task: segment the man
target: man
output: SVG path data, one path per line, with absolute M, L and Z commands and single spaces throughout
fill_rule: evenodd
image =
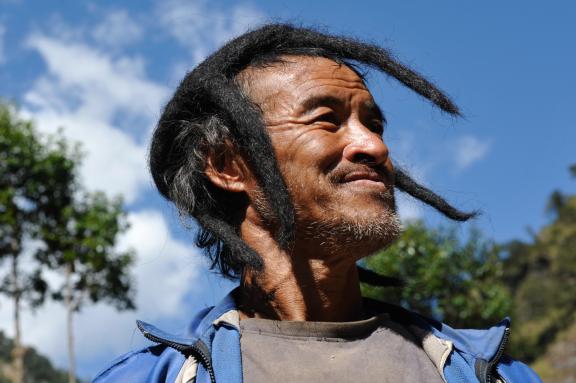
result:
M 393 382 L 489 382 L 501 379 L 507 382 L 539 382 L 531 369 L 502 355 L 508 335 L 508 320 L 488 330 L 457 330 L 397 307 L 361 298 L 359 277 L 378 283 L 389 281 L 358 269 L 355 262 L 394 242 L 401 230 L 395 209 L 394 186 L 408 193 L 456 220 L 466 220 L 475 214 L 459 212 L 440 197 L 416 183 L 400 169 L 395 169 L 382 135 L 386 120 L 352 61 L 381 69 L 450 114 L 458 115 L 458 108 L 437 88 L 378 47 L 293 26 L 277 24 L 262 27 L 228 43 L 187 75 L 166 107 L 155 131 L 150 154 L 151 172 L 161 193 L 175 204 L 185 217 L 193 217 L 201 225 L 197 241 L 224 275 L 240 278 L 240 286 L 217 306 L 198 313 L 184 335 L 171 335 L 139 321 L 139 329 L 157 345 L 125 355 L 95 378 L 97 382 L 117 381 L 152 382 Z

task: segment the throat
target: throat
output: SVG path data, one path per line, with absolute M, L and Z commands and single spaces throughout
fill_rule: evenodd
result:
M 318 260 L 308 261 L 302 264 L 295 264 L 285 257 L 285 261 L 289 264 L 284 266 L 276 259 L 274 265 L 267 265 L 266 259 L 264 271 L 257 273 L 248 271 L 244 274 L 237 298 L 239 306 L 241 319 L 250 318 L 257 318 L 296 321 L 344 322 L 360 320 L 364 318 L 364 314 L 356 265 L 352 262 L 348 265 L 327 265 L 323 262 Z

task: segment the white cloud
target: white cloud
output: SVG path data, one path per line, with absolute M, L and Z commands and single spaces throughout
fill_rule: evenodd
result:
M 229 10 L 218 9 L 204 0 L 195 0 L 191 1 L 181 0 L 166 0 L 158 3 L 157 12 L 161 24 L 176 40 L 189 49 L 195 62 L 201 61 L 211 50 L 233 37 L 262 22 L 265 16 L 263 12 L 249 4 L 236 4 Z
M 115 59 L 83 44 L 66 42 L 61 40 L 36 35 L 29 38 L 28 45 L 39 52 L 48 67 L 49 76 L 43 78 L 52 85 L 65 92 L 72 91 L 83 98 L 78 110 L 90 117 L 105 121 L 110 121 L 114 113 L 119 111 L 154 116 L 167 93 L 164 88 L 146 79 L 144 73 L 144 63 L 142 59 L 123 57 Z
M 3 64 L 5 61 L 4 39 L 6 29 L 4 25 L 0 24 L 0 64 Z
M 40 77 L 24 96 L 26 110 L 37 122 L 42 131 L 53 132 L 63 126 L 66 137 L 81 142 L 87 155 L 83 163 L 81 175 L 88 188 L 103 190 L 112 194 L 122 194 L 128 203 L 134 201 L 149 184 L 145 161 L 146 143 L 143 137 L 148 135 L 149 129 L 159 112 L 162 102 L 167 96 L 168 90 L 146 78 L 143 59 L 126 57 L 114 58 L 86 45 L 38 35 L 33 35 L 27 45 L 38 52 L 46 63 L 48 73 Z M 115 124 L 115 119 L 121 116 L 125 119 L 131 117 L 141 125 L 135 128 L 130 127 L 134 134 L 130 135 Z
M 142 28 L 131 18 L 126 10 L 117 10 L 108 13 L 102 22 L 96 26 L 92 32 L 93 38 L 98 42 L 106 46 L 115 48 L 125 46 L 136 42 L 142 38 L 143 34 Z
M 134 248 L 138 256 L 133 271 L 135 278 L 137 312 L 117 312 L 112 307 L 103 304 L 89 305 L 75 316 L 75 342 L 80 364 L 92 360 L 101 360 L 102 365 L 116 356 L 138 346 L 140 337 L 133 338 L 136 318 L 157 321 L 169 318 L 181 323 L 187 323 L 188 311 L 180 309 L 185 305 L 184 300 L 200 268 L 205 269 L 203 257 L 195 253 L 193 247 L 171 237 L 167 223 L 160 213 L 150 210 L 129 214 L 130 228 L 119 241 L 118 249 Z M 66 365 L 67 356 L 65 311 L 61 305 L 50 301 L 34 314 L 24 310 L 22 321 L 24 343 L 33 346 L 53 360 L 58 366 Z M 3 297 L 0 301 L 0 326 L 9 336 L 13 336 L 12 305 Z
M 139 292 L 141 300 L 136 301 L 142 312 L 147 313 L 147 318 L 152 320 L 161 315 L 175 315 L 179 313 L 181 299 L 189 289 L 189 282 L 193 280 L 199 264 L 200 256 L 192 258 L 191 246 L 171 238 L 167 223 L 159 212 L 151 210 L 147 210 L 129 214 L 130 229 L 119 243 L 119 248 L 134 248 L 138 254 L 139 260 L 138 266 L 135 271 L 139 279 Z
M 454 147 L 455 149 L 454 153 L 457 170 L 463 170 L 469 167 L 473 164 L 483 159 L 487 155 L 490 148 L 490 143 L 473 136 L 463 136 L 457 140 Z

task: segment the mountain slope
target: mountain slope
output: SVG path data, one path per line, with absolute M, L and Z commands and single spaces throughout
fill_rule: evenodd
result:
M 68 383 L 68 376 L 66 371 L 61 369 L 55 368 L 47 357 L 40 354 L 33 348 L 27 348 L 24 359 L 25 373 L 25 383 Z M 13 340 L 7 337 L 0 330 L 0 383 L 10 383 L 9 377 L 12 373 L 11 358 L 11 354 L 13 346 Z

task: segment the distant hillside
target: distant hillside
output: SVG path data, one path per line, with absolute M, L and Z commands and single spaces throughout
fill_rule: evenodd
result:
M 542 357 L 538 358 L 532 366 L 539 374 L 544 382 L 549 383 L 576 383 L 576 319 L 570 327 L 557 335 L 555 340 L 550 346 Z
M 33 348 L 27 348 L 24 361 L 25 369 L 25 383 L 67 383 L 68 380 L 67 371 L 59 369 L 54 367 L 48 358 L 40 354 Z M 11 360 L 11 353 L 13 346 L 13 340 L 7 337 L 0 330 L 0 383 L 10 383 L 9 377 L 12 371 Z

